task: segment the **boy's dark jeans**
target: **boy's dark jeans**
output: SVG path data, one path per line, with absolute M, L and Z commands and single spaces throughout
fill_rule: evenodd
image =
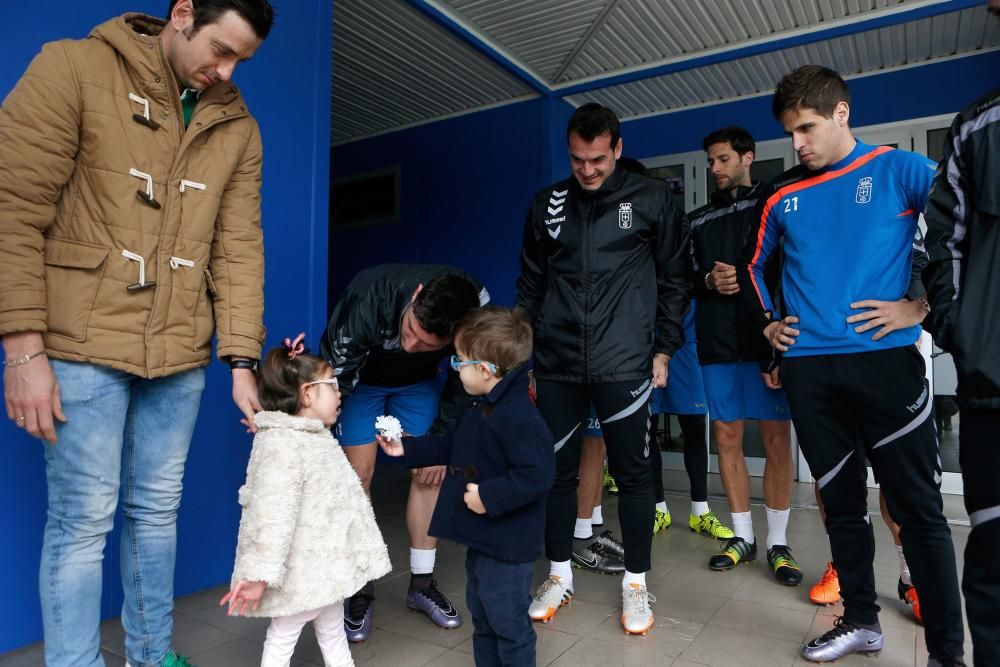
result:
M 466 602 L 474 624 L 474 656 L 477 667 L 511 666 L 526 667 L 535 665 L 536 637 L 528 612 L 531 599 L 532 563 L 514 563 L 494 558 L 486 553 L 469 548 L 466 557 L 467 582 L 466 587 Z

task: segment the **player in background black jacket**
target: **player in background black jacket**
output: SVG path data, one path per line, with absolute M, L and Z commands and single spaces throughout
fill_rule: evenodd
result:
M 996 563 L 1000 547 L 1000 488 L 995 464 L 1000 451 L 1000 248 L 1000 87 L 965 108 L 954 120 L 945 141 L 944 157 L 937 170 L 925 217 L 928 225 L 926 240 L 930 261 L 923 274 L 931 310 L 925 324 L 940 347 L 952 354 L 958 373 L 958 400 L 960 407 L 959 456 L 964 486 L 964 498 L 972 529 L 966 546 L 963 586 L 975 665 L 1000 665 L 1000 566 Z M 1000 0 L 990 1 L 990 11 L 1000 17 Z
M 730 506 L 734 535 L 708 563 L 716 571 L 729 570 L 739 563 L 756 560 L 758 550 L 750 512 L 750 479 L 743 451 L 744 421 L 757 420 L 766 458 L 763 486 L 768 529 L 766 535 L 767 560 L 779 584 L 798 585 L 802 580 L 802 571 L 789 549 L 786 530 L 789 518 L 793 473 L 789 408 L 776 374 L 771 374 L 774 357 L 765 339 L 757 332 L 745 312 L 735 271 L 761 209 L 759 194 L 762 187 L 751 183 L 750 170 L 757 148 L 751 135 L 741 127 L 728 127 L 709 134 L 703 141 L 711 174 L 718 188 L 708 204 L 690 213 L 693 268 L 697 276 L 692 279 L 698 301 L 696 323 L 699 356 L 712 425 L 718 447 L 720 473 Z M 775 289 L 781 257 L 775 256 L 767 267 L 770 289 Z
M 566 135 L 573 175 L 536 194 L 525 225 L 517 303 L 527 311 L 534 325 L 538 407 L 556 439 L 556 481 L 547 503 L 546 554 L 551 562 L 550 576 L 539 589 L 529 612 L 534 619 L 547 620 L 573 595 L 571 557 L 582 433 L 592 401 L 604 432 L 610 469 L 620 488 L 619 510 L 625 553 L 622 624 L 627 632 L 645 634 L 654 623 L 644 579 L 650 563 L 654 497 L 649 461 L 649 397 L 653 386 L 666 386 L 668 357 L 683 344 L 683 317 L 689 302 L 689 257 L 687 223 L 682 211 L 676 209 L 666 183 L 614 168 L 622 150 L 618 119 L 612 111 L 594 103 L 581 106 L 571 117 Z

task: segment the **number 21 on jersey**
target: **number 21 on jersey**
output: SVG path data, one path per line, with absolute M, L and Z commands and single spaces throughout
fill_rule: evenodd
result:
M 786 213 L 798 210 L 798 198 L 796 195 L 795 197 L 787 198 L 783 200 L 784 206 L 784 212 Z

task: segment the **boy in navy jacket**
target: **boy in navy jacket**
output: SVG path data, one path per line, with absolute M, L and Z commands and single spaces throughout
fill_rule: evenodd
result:
M 542 555 L 546 498 L 554 477 L 554 438 L 529 397 L 529 375 L 527 363 L 532 351 L 532 327 L 522 310 L 488 307 L 471 310 L 455 330 L 456 354 L 451 361 L 467 392 L 478 400 L 462 415 L 451 434 L 407 438 L 406 445 L 378 436 L 380 447 L 390 456 L 404 456 L 409 468 L 448 464 L 448 474 L 444 479 L 428 533 L 466 545 L 467 605 L 473 618 L 475 662 L 480 665 L 535 665 L 535 633 L 528 614 L 534 561 Z

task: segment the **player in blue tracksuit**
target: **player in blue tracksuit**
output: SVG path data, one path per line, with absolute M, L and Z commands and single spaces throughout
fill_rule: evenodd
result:
M 845 612 L 835 628 L 806 644 L 801 653 L 808 661 L 827 662 L 854 652 L 875 653 L 883 646 L 873 574 L 874 540 L 867 505 L 865 454 L 871 462 L 893 517 L 901 526 L 901 537 L 915 586 L 920 590 L 928 652 L 940 664 L 962 664 L 963 629 L 953 546 L 940 495 L 941 467 L 923 358 L 914 345 L 920 333 L 917 325 L 873 337 L 853 316 L 866 313 L 862 300 L 897 301 L 904 297 L 910 282 L 913 240 L 919 216 L 926 204 L 935 166 L 921 156 L 889 148 L 857 143 L 849 128 L 849 91 L 840 76 L 832 70 L 810 64 L 794 71 L 779 82 L 772 103 L 773 114 L 791 136 L 801 164 L 776 179 L 765 197 L 758 227 L 748 243 L 748 260 L 741 272 L 746 303 L 768 341 L 784 355 L 780 371 L 801 448 L 820 487 L 834 562 L 838 571 Z M 785 254 L 781 280 L 785 313 L 775 313 L 763 277 L 764 265 L 780 242 Z

